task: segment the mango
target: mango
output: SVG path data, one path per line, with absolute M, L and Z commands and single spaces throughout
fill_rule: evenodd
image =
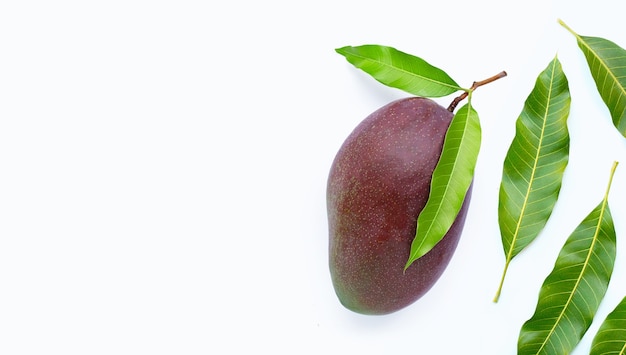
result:
M 457 247 L 465 220 L 471 194 L 471 187 L 466 196 L 461 210 L 449 231 L 435 247 L 404 270 L 416 231 L 417 219 L 428 198 L 432 173 L 439 160 L 446 132 L 453 116 L 451 112 L 430 99 L 418 97 L 407 97 L 387 104 L 364 119 L 345 140 L 332 163 L 327 182 L 327 206 L 329 237 L 329 267 L 334 290 L 341 304 L 351 311 L 369 315 L 382 315 L 395 312 L 415 302 L 430 290 L 446 269 Z

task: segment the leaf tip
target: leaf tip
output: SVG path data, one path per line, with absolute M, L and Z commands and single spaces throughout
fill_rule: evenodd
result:
M 404 267 L 404 271 L 405 271 L 411 266 L 414 261 L 420 258 L 423 254 L 417 254 L 421 251 L 420 250 L 414 246 L 415 241 L 414 239 L 409 256 L 406 263 Z
M 351 46 L 344 46 L 342 47 L 337 48 L 336 47 L 335 52 L 343 55 L 346 51 L 346 49 L 350 47 Z
M 406 263 L 403 269 L 403 274 L 407 272 L 406 271 L 410 266 L 413 262 L 414 261 L 410 256 Z

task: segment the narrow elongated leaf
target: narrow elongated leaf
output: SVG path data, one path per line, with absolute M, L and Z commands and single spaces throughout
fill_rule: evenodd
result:
M 568 354 L 573 350 L 589 327 L 604 296 L 613 270 L 616 253 L 616 240 L 615 231 L 608 203 L 608 194 L 617 163 L 612 168 L 608 186 L 604 198 L 571 234 L 558 256 L 554 268 L 545 280 L 541 288 L 537 305 L 533 316 L 525 322 L 521 329 L 518 341 L 518 355 L 537 354 Z
M 592 342 L 590 355 L 604 355 L 608 354 L 621 355 L 626 355 L 626 296 L 606 318 L 600 327 Z
M 558 22 L 576 37 L 578 45 L 585 57 L 599 93 L 611 113 L 613 123 L 619 132 L 626 137 L 626 50 L 611 41 L 602 38 L 596 37 L 583 36 L 579 35 L 566 25 L 562 20 Z
M 509 264 L 516 255 L 536 238 L 547 222 L 557 200 L 569 154 L 569 137 L 567 122 L 571 102 L 567 79 L 556 56 L 543 72 L 538 76 L 534 88 L 526 101 L 522 111 L 516 122 L 516 133 L 505 158 L 499 196 L 498 216 L 502 242 L 506 259 L 503 275 L 494 301 L 498 300 Z
M 348 46 L 336 49 L 336 52 L 342 55 L 351 63 L 364 71 L 380 82 L 388 86 L 400 89 L 413 95 L 427 97 L 442 97 L 463 89 L 459 86 L 449 75 L 439 68 L 435 67 L 418 57 L 402 52 L 391 47 L 378 45 L 365 45 L 356 47 Z
M 404 269 L 409 267 L 411 263 L 428 252 L 445 236 L 458 214 L 473 178 L 475 166 L 480 148 L 481 136 L 481 129 L 478 115 L 469 103 L 460 108 L 454 116 L 446 134 L 441 156 L 432 176 L 429 198 L 424 208 L 418 216 L 416 236 L 412 243 L 410 256 Z

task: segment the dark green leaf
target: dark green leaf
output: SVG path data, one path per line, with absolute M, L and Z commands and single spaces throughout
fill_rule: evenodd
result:
M 413 95 L 425 97 L 439 97 L 448 95 L 463 89 L 442 70 L 431 65 L 421 58 L 402 52 L 391 47 L 376 45 L 365 45 L 355 47 L 349 46 L 336 49 L 338 53 L 344 56 L 350 63 L 366 72 L 380 82 L 388 86 L 400 89 Z
M 410 256 L 404 269 L 409 267 L 411 263 L 428 252 L 442 239 L 456 219 L 473 178 L 475 166 L 480 148 L 481 138 L 481 129 L 478 115 L 469 103 L 459 109 L 453 118 L 445 138 L 441 157 L 433 173 L 429 198 L 424 208 L 418 216 L 416 236 L 412 243 Z
M 592 343 L 590 355 L 603 355 L 607 354 L 622 355 L 626 355 L 626 296 L 611 313 L 606 318 L 600 327 Z
M 526 101 L 522 111 L 516 122 L 516 133 L 505 158 L 499 198 L 499 223 L 505 256 L 505 265 L 501 282 L 494 301 L 498 300 L 509 264 L 516 255 L 536 238 L 547 222 L 557 200 L 569 154 L 569 137 L 567 122 L 571 102 L 567 79 L 556 56 L 537 79 L 534 88 Z
M 614 125 L 621 134 L 626 137 L 626 50 L 611 41 L 597 37 L 582 36 L 577 34 L 562 21 L 559 21 L 566 29 L 576 37 L 578 45 L 586 58 L 591 74 L 595 82 L 600 95 L 610 111 Z
M 608 197 L 612 179 L 617 165 L 617 161 L 612 168 L 608 185 L 604 198 L 599 204 L 582 222 L 568 238 L 557 259 L 554 268 L 545 280 L 541 288 L 537 305 L 533 316 L 525 322 L 521 329 L 518 341 L 518 355 L 537 354 L 551 355 L 556 354 L 568 354 L 574 349 L 589 327 L 607 289 L 614 265 L 616 253 L 616 239 L 614 226 L 608 204 Z

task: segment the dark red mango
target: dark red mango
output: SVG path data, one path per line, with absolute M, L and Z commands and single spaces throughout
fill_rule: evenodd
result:
M 378 315 L 391 313 L 410 305 L 426 293 L 439 278 L 447 266 L 457 246 L 464 222 L 471 193 L 470 189 L 458 217 L 445 237 L 428 253 L 414 262 L 405 272 L 404 267 L 408 259 L 411 243 L 415 236 L 417 218 L 427 201 L 432 173 L 439 159 L 445 135 L 453 114 L 430 99 L 412 97 L 395 101 L 374 112 L 358 125 L 342 145 L 331 167 L 327 188 L 327 200 L 329 231 L 329 263 L 332 280 L 338 298 L 345 307 L 358 313 Z

